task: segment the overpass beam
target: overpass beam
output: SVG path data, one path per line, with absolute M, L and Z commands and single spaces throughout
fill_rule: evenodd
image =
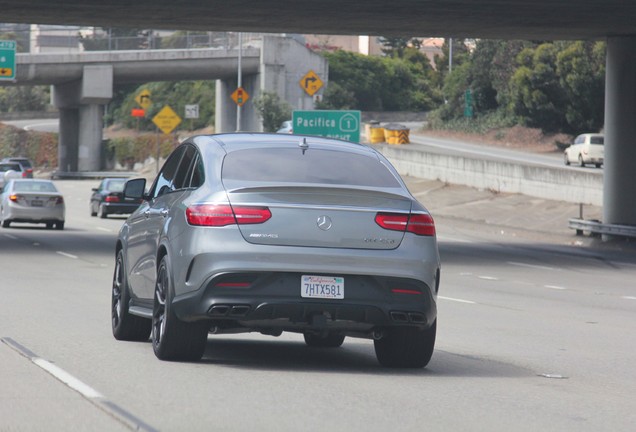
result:
M 636 182 L 633 175 L 636 171 L 636 118 L 636 37 L 610 37 L 607 42 L 605 113 L 605 143 L 604 166 L 603 207 L 603 223 L 608 224 L 636 225 Z

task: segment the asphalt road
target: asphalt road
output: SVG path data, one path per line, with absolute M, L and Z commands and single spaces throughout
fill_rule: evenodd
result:
M 89 217 L 88 198 L 95 181 L 57 181 L 67 201 L 67 220 L 64 232 L 17 224 L 0 232 L 0 430 L 39 431 L 110 431 L 119 430 L 208 431 L 316 431 L 320 430 L 409 431 L 574 431 L 631 430 L 636 422 L 633 399 L 636 389 L 632 366 L 636 357 L 636 259 L 632 253 L 589 247 L 573 247 L 553 242 L 550 233 L 531 239 L 503 235 L 502 228 L 446 212 L 436 218 L 443 266 L 439 308 L 438 342 L 433 358 L 426 370 L 385 370 L 377 364 L 371 340 L 347 339 L 341 349 L 314 349 L 306 347 L 300 336 L 285 334 L 278 338 L 260 335 L 210 336 L 203 361 L 195 363 L 161 362 L 155 358 L 150 343 L 118 343 L 110 333 L 110 289 L 114 258 L 114 241 L 122 218 L 97 219 Z M 483 203 L 497 213 L 496 203 L 471 202 L 461 209 L 479 211 Z M 434 194 L 424 195 L 431 210 L 437 206 Z

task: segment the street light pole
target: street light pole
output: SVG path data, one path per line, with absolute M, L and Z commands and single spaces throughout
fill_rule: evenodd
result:
M 242 34 L 243 33 L 239 32 L 238 37 L 238 71 L 237 84 L 237 88 L 242 88 Z M 243 104 L 237 103 L 237 117 L 236 132 L 239 132 L 241 129 L 241 105 Z

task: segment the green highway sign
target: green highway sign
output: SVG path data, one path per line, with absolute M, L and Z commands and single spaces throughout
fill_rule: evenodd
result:
M 294 134 L 307 135 L 315 135 L 345 140 L 353 142 L 360 142 L 360 133 L 361 115 L 360 111 L 313 110 L 307 111 L 294 111 L 292 118 Z
M 16 70 L 16 42 L 7 40 L 0 40 L 0 80 L 15 80 Z

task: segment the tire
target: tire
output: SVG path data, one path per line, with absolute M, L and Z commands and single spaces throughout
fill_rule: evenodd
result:
M 11 221 L 9 220 L 3 220 L 2 223 L 2 227 L 5 228 L 9 228 L 10 226 Z
M 380 364 L 385 367 L 398 368 L 423 368 L 428 364 L 432 356 L 434 349 L 436 333 L 436 320 L 431 327 L 425 330 L 421 330 L 415 327 L 394 327 L 388 328 L 386 334 L 380 339 L 374 341 L 376 356 Z
M 97 216 L 97 212 L 95 211 L 94 210 L 92 202 L 90 205 L 90 216 L 93 217 Z
M 102 219 L 107 218 L 107 212 L 103 205 L 101 203 L 98 208 L 97 216 Z
M 598 163 L 596 163 L 595 166 L 597 168 L 601 168 L 602 164 Z
M 580 168 L 581 167 L 585 167 L 585 164 L 583 160 L 582 155 L 579 154 L 578 160 Z
M 64 228 L 65 223 L 64 221 L 60 221 L 55 223 L 55 228 L 58 230 L 63 230 Z
M 53 229 L 54 225 L 54 223 L 52 222 L 47 222 L 46 224 L 46 228 L 49 229 Z
M 565 152 L 564 155 L 564 164 L 567 166 L 571 165 L 570 164 L 570 160 L 569 162 L 568 156 Z
M 147 341 L 150 335 L 151 329 L 151 320 L 133 315 L 128 312 L 129 296 L 126 272 L 123 257 L 123 252 L 120 250 L 117 255 L 115 268 L 113 276 L 113 283 L 111 293 L 111 319 L 113 336 L 118 340 L 133 341 Z
M 341 346 L 344 342 L 345 336 L 333 333 L 329 333 L 325 336 L 318 335 L 311 333 L 304 333 L 304 339 L 306 344 L 311 347 L 326 348 L 336 348 Z
M 196 361 L 201 359 L 205 350 L 209 326 L 205 321 L 190 323 L 179 320 L 174 312 L 172 304 L 174 292 L 169 256 L 164 256 L 159 264 L 155 289 L 151 336 L 153 348 L 156 357 L 162 360 L 177 361 Z

